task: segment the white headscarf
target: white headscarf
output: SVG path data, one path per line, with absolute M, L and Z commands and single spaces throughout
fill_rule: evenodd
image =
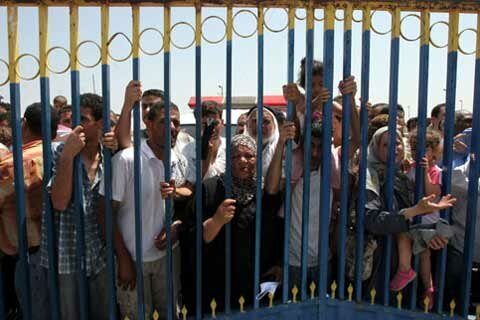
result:
M 279 138 L 279 129 L 277 120 L 275 116 L 271 111 L 264 107 L 263 110 L 264 114 L 267 113 L 272 117 L 274 125 L 273 131 L 269 138 L 262 136 L 263 153 L 262 151 L 262 175 L 264 178 L 267 174 L 268 169 L 273 157 Z M 253 108 L 248 116 L 247 125 L 247 134 L 255 140 L 258 145 L 257 139 L 257 135 L 252 134 L 252 128 L 249 127 L 250 119 L 255 115 L 257 115 L 257 108 Z

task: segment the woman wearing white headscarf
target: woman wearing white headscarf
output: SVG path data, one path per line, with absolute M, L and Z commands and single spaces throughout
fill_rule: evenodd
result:
M 263 107 L 263 119 L 262 142 L 263 149 L 262 156 L 262 176 L 265 177 L 273 157 L 279 138 L 279 128 L 277 120 L 273 112 L 269 108 Z M 252 137 L 258 144 L 257 137 L 257 113 L 258 108 L 254 107 L 248 111 L 247 129 L 246 134 Z
M 391 212 L 385 203 L 386 193 L 385 185 L 387 180 L 387 159 L 389 139 L 388 127 L 382 127 L 375 132 L 368 147 L 368 154 L 365 215 L 365 227 L 368 233 L 375 235 L 400 235 L 409 231 L 412 219 L 416 216 L 451 207 L 455 201 L 451 196 L 444 196 L 439 203 L 432 203 L 434 196 L 423 197 L 416 205 L 413 201 L 413 187 L 405 173 L 399 168 L 404 156 L 404 147 L 401 133 L 397 130 L 396 137 L 395 162 L 395 171 L 393 185 L 393 208 Z M 376 288 L 377 292 L 383 292 L 382 288 L 384 261 L 382 255 L 384 243 L 382 237 L 376 237 L 379 245 L 375 251 L 371 267 L 372 273 L 366 293 L 372 288 Z M 429 244 L 432 249 L 441 249 L 448 241 L 439 237 L 434 237 Z M 408 261 L 412 256 L 399 253 L 399 265 L 412 265 Z M 408 270 L 408 276 L 404 278 L 409 281 L 400 281 L 402 285 L 411 281 L 416 276 L 412 270 Z M 403 275 L 398 272 L 394 279 Z

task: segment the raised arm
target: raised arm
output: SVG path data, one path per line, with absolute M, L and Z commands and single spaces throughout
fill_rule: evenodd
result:
M 280 190 L 281 181 L 282 177 L 282 163 L 285 143 L 290 139 L 294 139 L 296 132 L 296 128 L 293 122 L 286 122 L 282 128 L 280 134 L 279 140 L 277 145 L 270 165 L 267 173 L 265 186 L 265 190 L 270 194 L 277 194 Z
M 115 134 L 117 138 L 120 149 L 124 149 L 130 147 L 132 143 L 131 138 L 131 112 L 136 102 L 141 100 L 142 94 L 141 83 L 138 81 L 134 81 L 130 81 L 125 90 L 125 95 L 124 102 L 121 113 L 119 118 L 118 123 L 115 129 Z
M 68 207 L 71 199 L 73 187 L 73 175 L 74 159 L 77 154 L 79 154 L 85 145 L 85 138 L 82 126 L 77 126 L 69 135 L 65 144 L 62 152 L 56 164 L 55 173 L 52 184 L 51 191 L 51 197 L 54 210 L 63 211 Z
M 359 110 L 356 105 L 355 97 L 357 90 L 357 85 L 354 76 L 351 76 L 340 82 L 338 88 L 342 95 L 346 95 L 351 94 L 350 101 L 351 108 L 350 127 L 351 133 L 350 133 L 349 156 L 351 159 L 360 145 L 360 117 Z

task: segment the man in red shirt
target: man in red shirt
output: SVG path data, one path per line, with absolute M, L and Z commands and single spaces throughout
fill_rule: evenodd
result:
M 40 103 L 35 103 L 26 108 L 22 123 L 22 142 L 25 191 L 25 204 L 26 224 L 29 255 L 29 261 L 31 289 L 32 319 L 48 319 L 48 292 L 44 291 L 47 286 L 47 277 L 46 270 L 39 266 L 39 249 L 41 237 L 42 200 L 43 178 L 42 118 L 42 108 Z M 17 232 L 14 178 L 14 164 L 13 153 L 9 152 L 0 160 L 0 256 L 6 256 L 16 258 L 18 251 L 18 236 Z M 57 113 L 52 107 L 51 112 L 51 125 L 52 139 L 55 138 L 58 121 Z M 15 276 L 15 285 L 20 302 L 22 296 L 18 289 L 20 284 L 18 277 L 21 272 L 17 261 Z

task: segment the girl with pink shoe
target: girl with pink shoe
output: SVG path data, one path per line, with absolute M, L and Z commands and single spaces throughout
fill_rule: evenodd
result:
M 398 270 L 390 284 L 391 291 L 400 291 L 416 278 L 416 274 L 411 267 L 412 247 L 411 241 L 407 234 L 411 223 L 414 217 L 429 214 L 452 206 L 456 200 L 449 195 L 442 198 L 438 203 L 434 202 L 435 193 L 423 198 L 415 205 L 413 201 L 414 192 L 412 183 L 406 174 L 401 170 L 400 166 L 404 158 L 404 146 L 401 133 L 397 131 L 395 155 L 396 168 L 394 180 L 394 212 L 387 211 L 385 200 L 385 188 L 387 165 L 388 142 L 389 138 L 388 127 L 384 127 L 377 130 L 373 136 L 368 149 L 367 190 L 366 217 L 365 221 L 367 230 L 372 233 L 380 235 L 393 234 L 397 235 L 399 262 Z M 429 244 L 433 249 L 438 249 L 446 245 L 448 240 L 436 236 Z

